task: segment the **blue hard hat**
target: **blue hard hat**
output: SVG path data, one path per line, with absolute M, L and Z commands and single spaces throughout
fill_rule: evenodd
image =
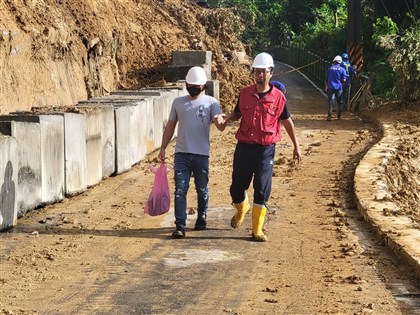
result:
M 271 84 L 280 90 L 284 93 L 285 93 L 286 89 L 285 85 L 282 83 L 278 81 L 270 81 Z
M 343 53 L 341 56 L 343 60 L 348 60 L 349 58 L 348 54 L 347 53 Z

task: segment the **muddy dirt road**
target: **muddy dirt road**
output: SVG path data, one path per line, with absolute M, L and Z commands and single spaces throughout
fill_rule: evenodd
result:
M 154 180 L 147 163 L 156 161 L 156 153 L 125 174 L 104 180 L 101 184 L 80 195 L 29 213 L 20 219 L 16 228 L 0 235 L 0 314 L 353 314 L 418 314 L 418 309 L 403 298 L 405 292 L 418 294 L 405 271 L 375 238 L 355 208 L 351 193 L 354 169 L 366 148 L 375 141 L 377 135 L 373 126 L 348 113 L 344 113 L 343 120 L 326 121 L 326 98 L 296 71 L 280 79 L 287 84 L 287 96 L 305 159 L 299 166 L 293 164 L 291 143 L 286 134 L 277 147 L 270 210 L 265 228 L 270 241 L 264 243 L 251 242 L 251 223 L 249 214 L 240 230 L 231 230 L 229 223 L 234 211 L 230 203 L 229 190 L 236 124 L 232 124 L 222 133 L 212 129 L 212 145 L 210 163 L 210 206 L 207 231 L 194 231 L 195 192 L 192 185 L 189 194 L 190 213 L 186 239 L 175 240 L 170 237 L 173 227 L 173 211 L 159 217 L 146 216 L 142 209 Z M 172 163 L 173 145 L 166 153 Z

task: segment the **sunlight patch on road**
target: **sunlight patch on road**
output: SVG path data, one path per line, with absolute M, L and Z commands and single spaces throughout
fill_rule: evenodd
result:
M 191 249 L 186 250 L 178 250 L 174 252 L 168 257 L 163 259 L 165 265 L 173 267 L 187 267 L 196 264 L 213 263 L 231 260 L 237 260 L 241 258 L 239 255 L 234 255 L 225 251 L 217 250 L 207 250 Z

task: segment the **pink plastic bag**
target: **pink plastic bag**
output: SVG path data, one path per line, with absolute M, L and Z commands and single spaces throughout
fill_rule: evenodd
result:
M 167 174 L 169 171 L 163 160 L 158 169 L 149 164 L 149 168 L 155 175 L 154 182 L 152 190 L 144 207 L 144 212 L 152 216 L 156 216 L 161 215 L 169 211 L 170 205 L 170 199 L 168 179 Z

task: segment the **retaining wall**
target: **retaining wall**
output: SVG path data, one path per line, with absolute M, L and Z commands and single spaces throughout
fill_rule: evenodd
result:
M 17 224 L 17 218 L 33 209 L 62 200 L 67 196 L 79 194 L 109 176 L 125 172 L 159 147 L 173 100 L 177 97 L 187 93 L 184 85 L 177 85 L 172 88 L 157 88 L 134 91 L 116 91 L 111 95 L 82 102 L 73 107 L 59 108 L 52 108 L 47 112 L 26 112 L 0 116 L 0 230 L 5 230 Z
M 13 227 L 17 222 L 17 218 L 27 212 L 38 207 L 63 200 L 67 196 L 79 194 L 109 176 L 124 173 L 160 146 L 163 133 L 174 98 L 187 94 L 184 80 L 186 72 L 192 66 L 199 65 L 204 68 L 209 79 L 207 94 L 219 99 L 219 81 L 211 80 L 211 51 L 182 51 L 173 53 L 173 64 L 168 71 L 173 73 L 174 81 L 164 87 L 146 88 L 133 91 L 116 91 L 107 96 L 93 98 L 79 103 L 74 106 L 61 107 L 37 108 L 30 112 L 19 112 L 0 116 L 0 231 Z M 176 129 L 174 137 L 178 136 Z

